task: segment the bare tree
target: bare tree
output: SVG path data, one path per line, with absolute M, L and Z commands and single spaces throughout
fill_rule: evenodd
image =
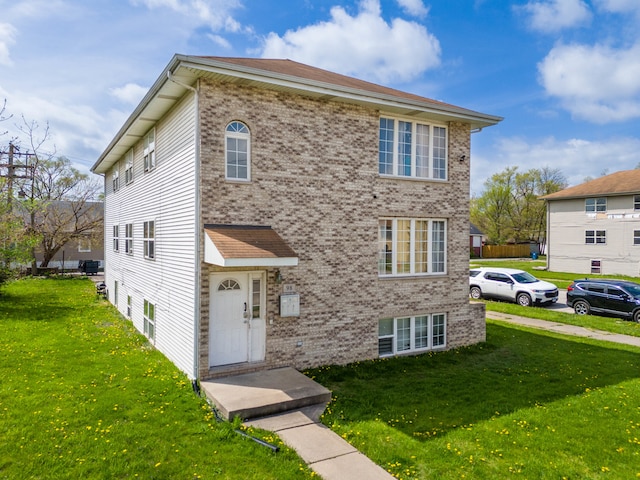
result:
M 39 248 L 43 256 L 42 267 L 46 267 L 54 256 L 70 241 L 74 239 L 97 237 L 101 239 L 103 219 L 102 214 L 102 205 L 97 200 L 102 188 L 100 183 L 75 168 L 67 158 L 51 153 L 43 153 L 43 147 L 50 137 L 48 124 L 39 136 L 39 125 L 35 122 L 28 122 L 23 118 L 22 132 L 28 137 L 33 154 L 29 159 L 34 177 L 25 181 L 22 187 L 26 199 L 21 202 L 29 229 L 40 238 Z M 35 247 L 32 253 L 32 270 L 36 270 Z

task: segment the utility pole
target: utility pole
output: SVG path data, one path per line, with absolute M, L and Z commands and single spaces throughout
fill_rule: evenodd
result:
M 0 163 L 0 178 L 7 178 L 7 188 L 8 192 L 7 201 L 8 212 L 10 216 L 12 212 L 13 191 L 14 179 L 31 179 L 33 183 L 35 169 L 33 165 L 28 165 L 28 159 L 35 154 L 24 153 L 20 153 L 18 148 L 10 141 L 8 152 L 0 152 L 0 159 L 4 154 L 8 154 L 8 163 L 4 164 Z M 16 157 L 25 157 L 25 164 L 15 164 L 14 159 Z M 9 261 L 5 258 L 5 266 L 9 267 Z M 6 175 L 4 172 L 6 168 Z

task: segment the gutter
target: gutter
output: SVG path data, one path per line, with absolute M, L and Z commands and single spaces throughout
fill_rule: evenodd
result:
M 199 83 L 197 88 L 178 82 L 172 75 L 171 71 L 167 69 L 166 74 L 169 81 L 173 82 L 193 92 L 195 105 L 195 130 L 194 134 L 195 148 L 194 170 L 195 192 L 195 235 L 194 242 L 195 246 L 194 265 L 194 319 L 193 370 L 192 375 L 195 382 L 199 377 L 199 364 L 201 312 L 201 263 L 200 259 L 201 249 L 201 234 L 203 230 L 201 222 L 200 175 L 200 133 L 199 110 Z

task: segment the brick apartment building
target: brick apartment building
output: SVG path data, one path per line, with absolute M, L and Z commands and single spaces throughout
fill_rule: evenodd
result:
M 110 300 L 161 351 L 192 378 L 205 379 L 227 374 L 286 366 L 299 368 L 453 348 L 485 340 L 484 310 L 481 305 L 471 305 L 468 298 L 470 133 L 501 121 L 495 117 L 286 60 L 182 56 L 176 54 L 91 170 L 105 175 L 105 275 Z

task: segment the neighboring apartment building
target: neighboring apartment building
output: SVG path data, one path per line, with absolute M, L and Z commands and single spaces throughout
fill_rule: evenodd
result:
M 618 172 L 542 197 L 547 203 L 547 266 L 549 270 L 569 272 L 591 275 L 614 274 L 640 276 L 640 169 Z
M 326 364 L 337 364 L 394 355 L 447 349 L 485 340 L 483 305 L 471 305 L 468 299 L 470 134 L 502 119 L 286 60 L 175 56 L 93 167 L 93 171 L 106 176 L 106 279 L 110 300 L 161 351 L 192 378 L 204 378 L 289 365 L 299 369 Z

